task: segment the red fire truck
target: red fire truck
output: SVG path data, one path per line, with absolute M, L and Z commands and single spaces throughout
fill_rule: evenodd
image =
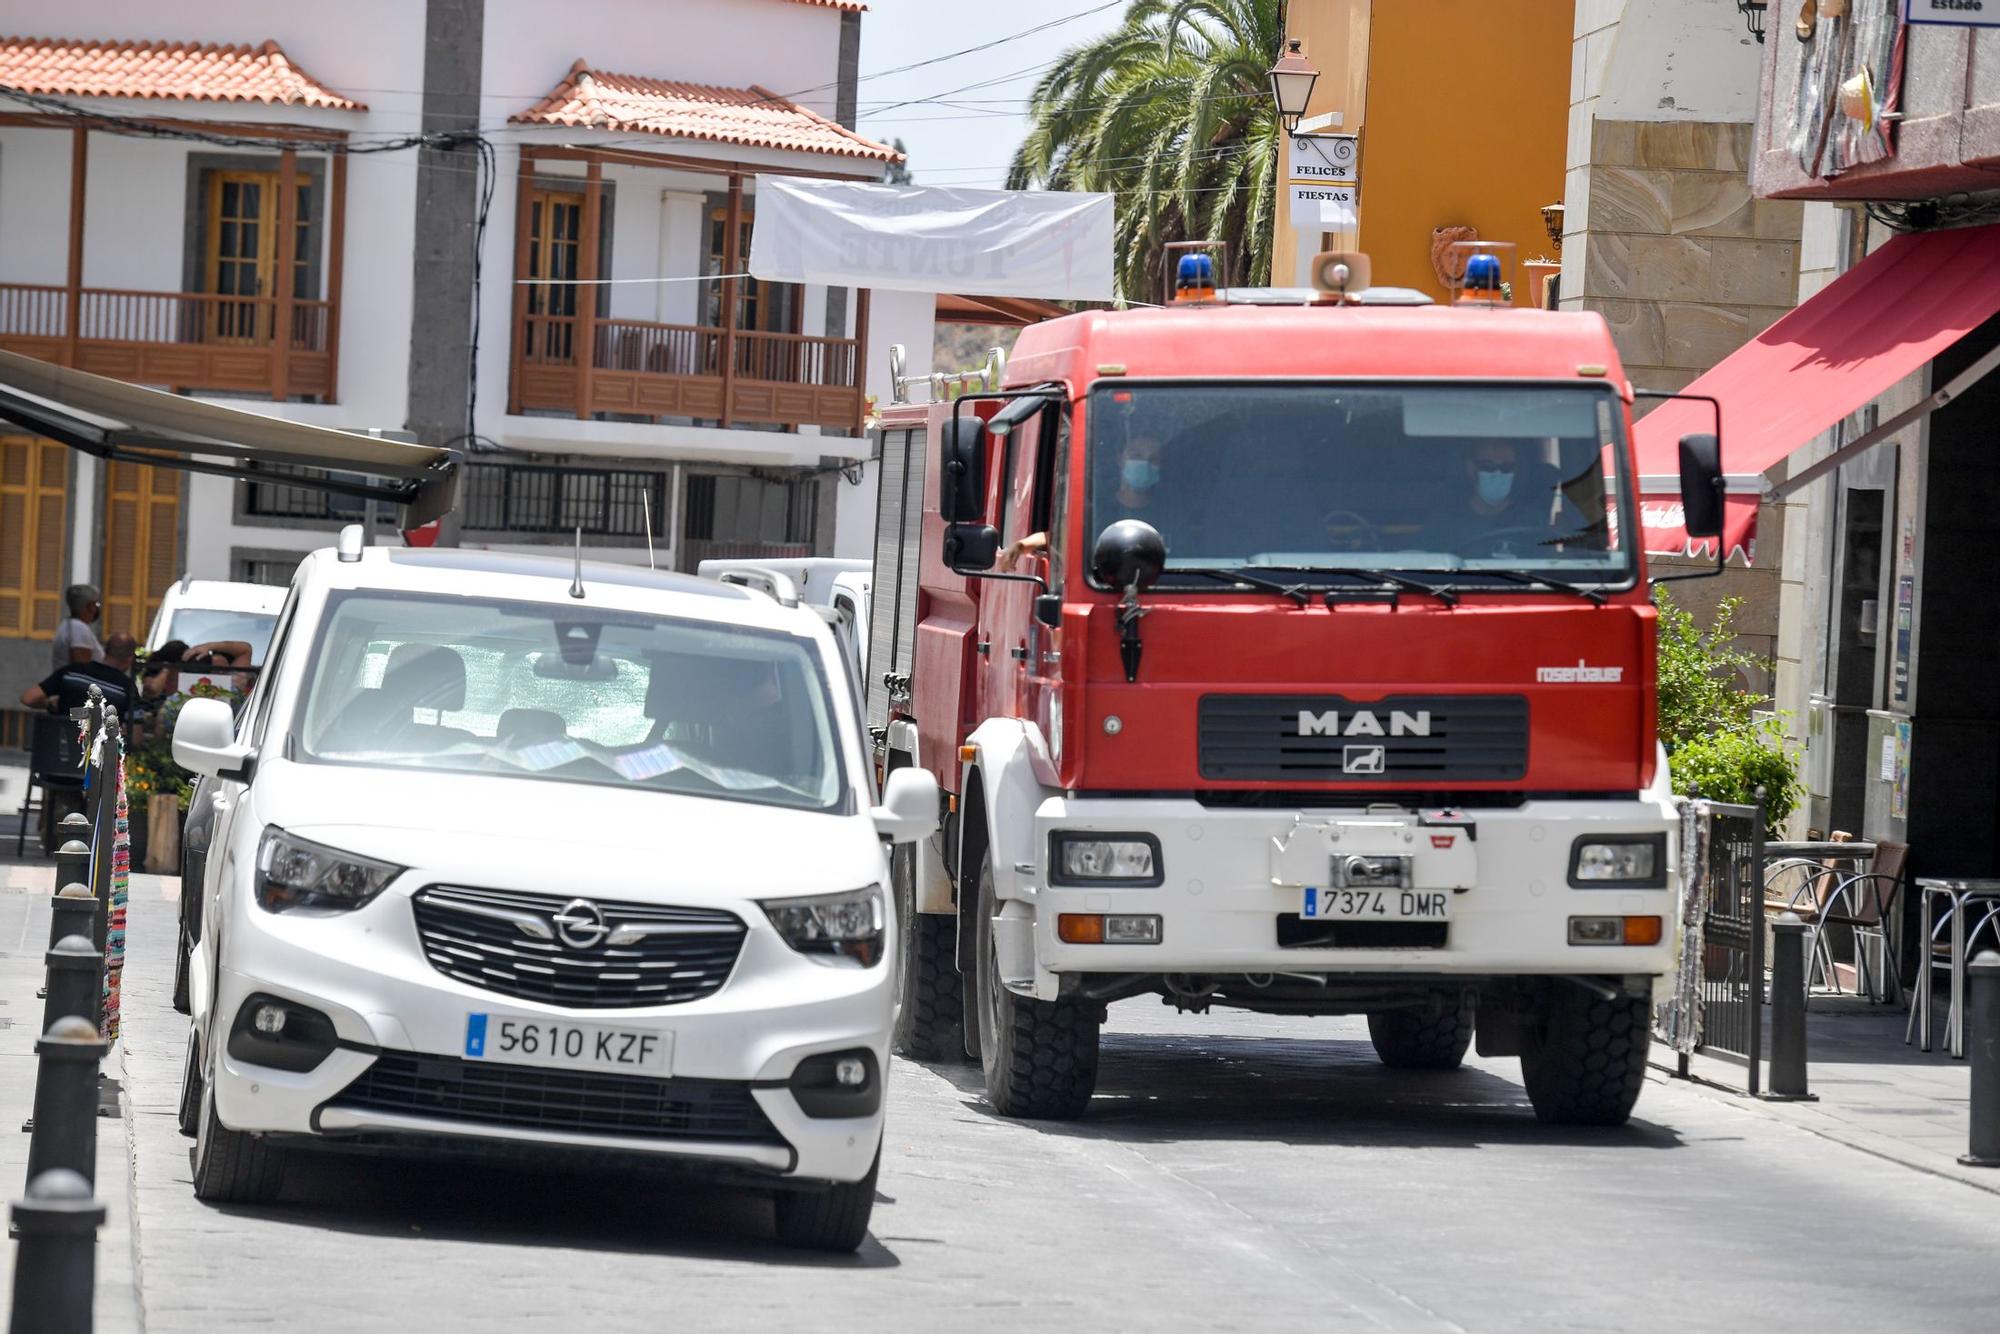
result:
M 1643 1076 L 1653 985 L 1675 961 L 1677 818 L 1655 729 L 1654 615 L 1635 513 L 1630 387 L 1598 315 L 1406 303 L 1408 294 L 1221 291 L 1165 309 L 1081 313 L 1024 329 L 999 385 L 947 401 L 885 409 L 867 704 L 879 768 L 925 767 L 948 795 L 943 832 L 893 861 L 901 954 L 899 1047 L 922 1059 L 979 1058 L 992 1105 L 1008 1116 L 1071 1118 L 1090 1100 L 1107 1004 L 1148 993 L 1189 1012 L 1218 1005 L 1279 1014 L 1364 1014 L 1378 1056 L 1391 1067 L 1450 1068 L 1467 1052 L 1520 1056 L 1532 1105 L 1545 1122 L 1617 1125 L 1629 1116 Z M 1692 536 L 1718 530 L 1721 468 L 1714 436 L 1683 442 L 1683 497 Z

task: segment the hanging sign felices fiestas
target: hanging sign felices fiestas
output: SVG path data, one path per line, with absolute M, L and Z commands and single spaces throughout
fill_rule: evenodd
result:
M 1113 298 L 1113 196 L 1107 193 L 996 190 L 922 186 L 894 186 L 761 175 L 756 180 L 749 272 L 759 280 L 892 290 L 1041 298 L 1051 300 L 1109 300 Z
M 1325 231 L 1351 230 L 1357 226 L 1359 173 L 1358 137 L 1351 134 L 1312 134 L 1287 135 L 1286 174 L 1290 221 L 1295 228 Z
M 1910 23 L 1988 28 L 2000 28 L 2000 0 L 1903 0 L 1905 20 Z

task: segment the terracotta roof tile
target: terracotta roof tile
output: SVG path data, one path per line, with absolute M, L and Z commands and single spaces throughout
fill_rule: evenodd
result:
M 273 40 L 256 47 L 165 41 L 143 42 L 0 37 L 0 83 L 19 91 L 54 96 L 90 96 L 197 101 L 255 102 L 365 111 L 364 105 L 333 92 L 296 67 Z
M 845 12 L 866 12 L 869 6 L 861 0 L 791 0 L 792 3 L 835 9 Z
M 647 132 L 669 137 L 894 162 L 902 157 L 893 149 L 865 138 L 808 109 L 760 87 L 734 89 L 597 71 L 578 60 L 560 85 L 534 106 L 509 118 L 514 123 L 571 126 L 627 132 Z

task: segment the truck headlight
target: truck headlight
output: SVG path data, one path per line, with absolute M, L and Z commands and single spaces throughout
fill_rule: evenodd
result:
M 1575 840 L 1570 860 L 1569 883 L 1576 888 L 1656 888 L 1665 886 L 1665 834 L 1656 833 L 1625 837 L 1585 836 Z
M 266 830 L 259 847 L 254 888 L 258 905 L 272 912 L 311 908 L 351 911 L 374 899 L 405 868 L 312 842 L 275 827 Z
M 884 952 L 884 916 L 883 897 L 879 885 L 863 889 L 824 895 L 761 901 L 760 905 L 781 937 L 795 951 L 829 962 L 853 961 L 866 968 L 880 962 Z
M 1051 835 L 1050 882 L 1060 884 L 1117 885 L 1144 887 L 1163 884 L 1163 867 L 1158 839 L 1147 833 L 1115 833 L 1057 832 Z

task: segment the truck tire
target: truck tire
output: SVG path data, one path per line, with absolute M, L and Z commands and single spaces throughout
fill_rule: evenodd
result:
M 1474 1036 L 1474 1019 L 1456 1002 L 1434 1018 L 1421 1008 L 1369 1013 L 1367 1019 L 1370 1038 L 1381 1062 L 1392 1069 L 1455 1070 L 1460 1066 Z
M 984 865 L 975 864 L 966 875 L 977 895 L 976 988 L 973 1003 L 978 1019 L 980 1056 L 988 1099 L 999 1114 L 1012 1118 L 1063 1120 L 1076 1118 L 1086 1110 L 1094 1090 L 1099 1054 L 1099 1026 L 1095 1009 L 1081 1000 L 1042 1001 L 1013 994 L 1000 981 L 991 922 L 995 904 Z
M 1650 1035 L 1650 1007 L 1647 999 L 1622 996 L 1608 1000 L 1572 982 L 1555 978 L 1550 983 L 1545 1017 L 1527 1027 L 1521 1059 L 1525 1085 L 1538 1120 L 1549 1125 L 1616 1126 L 1626 1123 L 1641 1090 Z
M 963 1061 L 963 994 L 955 960 L 956 915 L 918 913 L 915 907 L 916 845 L 897 846 L 891 857 L 891 881 L 900 940 L 893 1049 L 899 1054 L 919 1061 Z
M 853 1252 L 866 1238 L 875 1198 L 880 1159 L 880 1148 L 866 1176 L 858 1182 L 835 1184 L 823 1191 L 780 1191 L 774 1201 L 776 1232 L 781 1243 L 794 1248 L 833 1252 Z

